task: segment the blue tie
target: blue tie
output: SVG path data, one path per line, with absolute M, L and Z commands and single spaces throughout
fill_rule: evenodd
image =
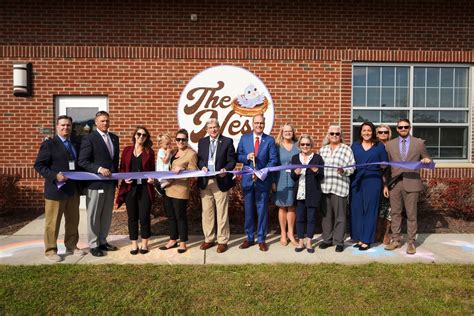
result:
M 70 154 L 73 159 L 76 160 L 76 156 L 74 150 L 73 150 L 71 142 L 69 140 L 65 140 L 64 143 L 66 148 Z

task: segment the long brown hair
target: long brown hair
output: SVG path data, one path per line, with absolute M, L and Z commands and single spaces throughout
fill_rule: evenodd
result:
M 143 145 L 144 149 L 148 150 L 149 149 L 152 147 L 153 143 L 151 139 L 151 136 L 147 128 L 143 126 L 137 126 L 132 136 L 132 141 L 135 146 L 135 136 L 138 130 L 142 129 L 143 130 L 144 130 L 147 135 L 146 139 Z

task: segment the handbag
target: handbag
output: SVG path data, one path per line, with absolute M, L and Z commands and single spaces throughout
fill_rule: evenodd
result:
M 165 194 L 165 189 L 163 188 L 162 187 L 160 182 L 156 179 L 154 179 L 153 186 L 155 191 L 158 196 L 159 197 L 163 197 Z

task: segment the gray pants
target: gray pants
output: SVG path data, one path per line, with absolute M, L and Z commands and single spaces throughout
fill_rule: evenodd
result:
M 344 244 L 345 229 L 346 223 L 346 219 L 347 197 L 341 197 L 334 194 L 323 194 L 322 205 L 323 216 L 322 223 L 323 234 L 322 235 L 324 242 L 329 244 L 342 245 Z
M 115 187 L 108 187 L 102 190 L 93 189 L 95 190 L 88 189 L 86 199 L 88 222 L 88 240 L 90 248 L 94 248 L 107 242 L 106 240 L 111 224 L 113 207 L 114 205 Z M 104 193 L 98 193 L 102 191 Z

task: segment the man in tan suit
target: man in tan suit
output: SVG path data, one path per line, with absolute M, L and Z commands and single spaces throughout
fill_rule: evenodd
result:
M 410 170 L 397 167 L 391 167 L 391 173 L 387 182 L 388 186 L 384 187 L 384 195 L 390 195 L 391 214 L 392 218 L 391 227 L 393 233 L 391 243 L 384 248 L 387 250 L 392 250 L 401 247 L 401 233 L 402 212 L 404 206 L 407 214 L 407 254 L 416 254 L 415 241 L 417 230 L 417 204 L 420 192 L 424 189 L 420 176 L 419 170 Z M 400 136 L 386 143 L 386 150 L 388 154 L 389 161 L 420 161 L 423 163 L 430 163 L 431 159 L 427 151 L 423 140 L 410 135 L 411 125 L 409 119 L 400 119 L 397 123 L 397 131 Z

